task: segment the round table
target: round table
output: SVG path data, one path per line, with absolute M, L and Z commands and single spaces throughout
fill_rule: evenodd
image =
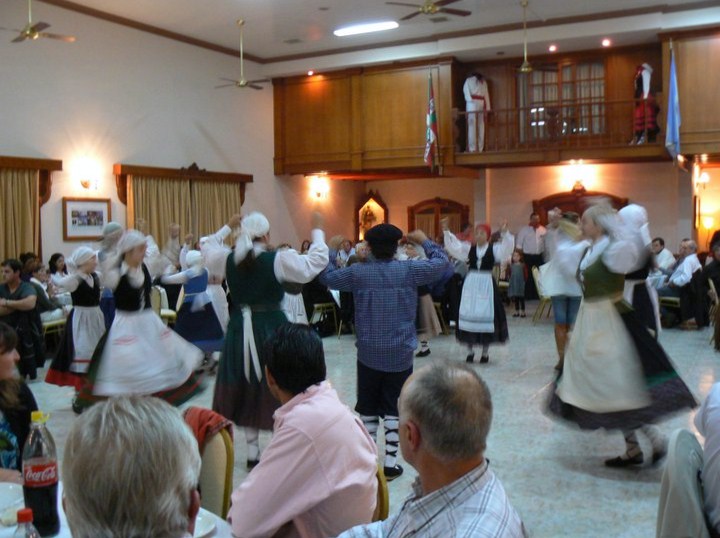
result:
M 224 520 L 212 513 L 201 508 L 199 516 L 209 519 L 215 523 L 214 530 L 201 536 L 211 538 L 232 538 L 231 526 Z M 55 536 L 58 538 L 71 538 L 72 536 L 69 529 L 65 513 L 62 507 L 62 482 L 60 482 L 58 489 L 58 512 L 60 519 L 60 532 Z M 7 527 L 0 524 L 0 538 L 12 538 L 17 527 L 13 526 Z M 6 506 L 5 499 L 0 499 L 0 508 Z M 23 503 L 21 502 L 16 505 L 18 510 L 23 507 Z M 0 485 L 5 486 L 5 482 Z M 18 486 L 22 492 L 22 488 Z

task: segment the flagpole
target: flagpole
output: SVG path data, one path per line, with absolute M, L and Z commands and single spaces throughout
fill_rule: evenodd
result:
M 441 148 L 439 137 L 439 127 L 436 132 L 436 147 L 437 159 L 438 174 L 442 176 L 442 162 L 441 155 L 442 157 Z M 438 107 L 435 105 L 436 126 L 439 126 L 439 120 Z M 432 85 L 432 69 L 430 72 L 430 80 Z M 434 95 L 434 88 L 433 93 Z

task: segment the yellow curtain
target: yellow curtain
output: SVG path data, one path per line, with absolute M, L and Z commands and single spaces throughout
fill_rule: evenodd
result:
M 231 182 L 193 181 L 191 186 L 193 205 L 193 215 L 194 227 L 197 237 L 214 233 L 227 223 L 231 216 L 240 212 L 244 197 L 244 184 Z
M 2 200 L 3 210 L 0 219 L 0 251 L 2 259 L 18 257 L 20 253 L 29 251 L 37 253 L 39 244 L 39 212 L 38 189 L 39 174 L 38 170 L 18 169 L 0 169 L 0 200 Z
M 147 226 L 146 233 L 153 236 L 161 249 L 163 248 L 168 236 L 168 228 L 171 223 L 178 223 L 181 228 L 181 243 L 183 235 L 191 232 L 191 189 L 189 180 L 133 176 L 128 179 L 127 228 L 135 228 L 139 219 L 145 219 Z

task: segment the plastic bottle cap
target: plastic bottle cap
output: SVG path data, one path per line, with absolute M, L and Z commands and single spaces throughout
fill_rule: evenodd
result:
M 39 410 L 35 411 L 32 411 L 31 416 L 31 421 L 33 422 L 40 423 L 44 423 L 48 420 L 49 416 L 49 415 Z
M 17 511 L 17 524 L 27 523 L 31 523 L 33 520 L 33 512 L 31 508 L 24 508 Z

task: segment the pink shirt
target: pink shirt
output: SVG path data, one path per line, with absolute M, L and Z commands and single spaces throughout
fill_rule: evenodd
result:
M 279 534 L 284 537 L 318 538 L 333 537 L 356 525 L 371 522 L 377 498 L 376 464 L 376 446 L 360 421 L 339 399 L 335 390 L 325 381 L 296 396 L 276 411 L 273 436 L 258 465 L 232 494 L 232 504 L 228 516 L 234 536 L 241 538 L 257 538 L 273 536 L 285 523 L 292 522 Z

